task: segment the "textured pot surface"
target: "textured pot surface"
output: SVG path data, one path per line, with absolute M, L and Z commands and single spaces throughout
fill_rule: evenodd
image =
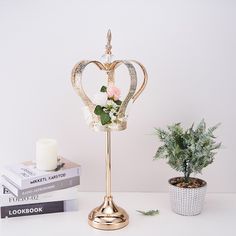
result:
M 178 187 L 172 184 L 170 184 L 171 178 L 169 181 L 169 187 L 170 197 L 171 207 L 174 212 L 181 215 L 191 216 L 200 214 L 203 208 L 206 192 L 207 186 L 206 182 L 204 186 L 196 188 L 186 188 Z

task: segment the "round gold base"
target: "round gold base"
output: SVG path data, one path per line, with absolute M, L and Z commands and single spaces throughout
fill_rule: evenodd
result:
M 96 208 L 90 213 L 88 217 L 88 221 L 89 225 L 97 229 L 104 230 L 115 230 L 120 229 L 128 225 L 129 221 L 129 217 L 125 210 L 115 205 L 111 196 L 109 197 L 105 197 L 102 205 Z

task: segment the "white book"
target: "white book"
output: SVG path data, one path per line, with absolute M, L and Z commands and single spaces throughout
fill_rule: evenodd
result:
M 80 176 L 77 176 L 72 178 L 61 180 L 55 182 L 44 184 L 40 186 L 37 186 L 25 189 L 20 189 L 19 186 L 18 186 L 6 177 L 2 175 L 1 180 L 1 184 L 5 186 L 11 193 L 18 197 L 22 197 L 21 198 L 33 195 L 46 193 L 69 188 L 76 186 L 78 186 L 80 183 Z
M 5 206 L 21 205 L 28 204 L 33 204 L 41 202 L 45 202 L 62 201 L 76 199 L 78 198 L 78 186 L 74 187 L 55 191 L 42 194 L 37 194 L 24 197 L 17 197 L 12 194 L 7 188 L 0 183 L 0 207 Z
M 53 171 L 46 171 L 38 170 L 36 167 L 35 163 L 33 161 L 29 161 L 9 166 L 3 168 L 2 173 L 5 176 L 14 183 L 21 189 L 25 189 L 34 187 L 55 182 L 62 180 L 68 179 L 80 175 L 80 165 L 77 164 L 61 157 L 60 158 L 60 162 L 59 160 L 58 167 Z

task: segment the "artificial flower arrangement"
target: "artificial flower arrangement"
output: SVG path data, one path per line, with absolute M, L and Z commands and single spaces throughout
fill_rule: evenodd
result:
M 96 106 L 93 113 L 99 117 L 99 121 L 103 126 L 118 123 L 119 119 L 118 118 L 118 113 L 122 102 L 120 99 L 121 92 L 120 89 L 113 85 L 109 85 L 111 86 L 102 86 L 99 92 L 94 95 L 92 99 L 92 101 Z M 85 118 L 88 124 L 92 121 L 92 115 L 87 107 L 83 108 Z
M 95 94 L 93 101 L 96 105 L 94 112 L 96 115 L 100 117 L 101 124 L 104 125 L 110 124 L 112 123 L 116 123 L 120 106 L 122 102 L 123 101 L 119 100 L 121 92 L 120 91 L 116 86 L 112 85 L 113 86 L 105 87 L 107 86 L 102 86 L 99 93 Z

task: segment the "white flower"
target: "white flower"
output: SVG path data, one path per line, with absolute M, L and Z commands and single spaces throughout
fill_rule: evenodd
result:
M 116 109 L 112 108 L 111 111 L 112 114 L 116 113 Z
M 86 106 L 85 106 L 81 108 L 83 112 L 84 118 L 87 124 L 90 124 L 91 123 L 93 119 L 92 120 L 92 115 L 88 107 Z
M 118 118 L 114 115 L 109 116 L 111 117 L 111 121 L 113 122 Z
M 99 105 L 103 107 L 104 106 L 106 106 L 107 102 L 107 93 L 101 92 L 99 92 L 95 94 L 92 100 L 93 103 L 97 105 Z
M 108 100 L 107 103 L 108 106 L 116 107 L 118 105 L 112 100 Z
M 114 103 L 112 100 L 108 100 L 107 103 L 108 106 L 113 106 L 113 102 Z
M 114 109 L 118 107 L 118 105 L 112 100 L 108 100 L 107 102 L 107 106 L 110 106 Z

